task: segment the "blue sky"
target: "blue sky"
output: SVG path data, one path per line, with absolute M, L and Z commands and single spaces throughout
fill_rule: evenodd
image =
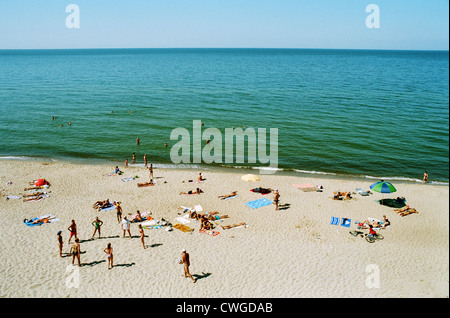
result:
M 202 47 L 289 48 L 383 49 L 449 50 L 449 0 L 443 0 L 269 0 L 62 0 L 0 0 L 0 49 L 106 48 L 155 48 Z M 80 10 L 80 29 L 70 29 L 66 27 L 66 7 L 70 4 L 77 4 Z M 380 28 L 367 28 L 365 23 L 367 15 L 366 6 L 373 3 L 380 7 Z

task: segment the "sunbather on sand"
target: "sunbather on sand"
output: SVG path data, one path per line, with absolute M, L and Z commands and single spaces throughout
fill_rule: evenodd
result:
M 237 191 L 232 191 L 231 193 L 226 195 L 221 195 L 217 197 L 220 198 L 223 200 L 227 198 L 232 197 L 237 195 Z
M 397 209 L 394 209 L 393 211 L 398 213 L 400 212 L 404 212 L 408 210 L 410 208 L 409 205 L 406 205 L 405 207 Z
M 47 217 L 43 218 L 37 219 L 31 222 L 33 224 L 46 223 L 50 222 L 48 221 L 55 218 L 56 217 Z M 26 223 L 28 223 L 31 221 L 28 219 L 24 219 L 25 224 Z
M 199 188 L 197 188 L 197 189 L 193 191 L 191 190 L 187 192 L 182 192 L 178 193 L 181 195 L 182 194 L 199 194 L 204 192 Z
M 136 184 L 139 186 L 137 187 L 151 186 L 155 185 L 154 181 L 153 181 L 151 178 L 149 182 L 140 183 Z
M 110 206 L 111 204 L 108 198 L 107 200 L 101 201 L 96 201 L 98 202 L 94 203 L 93 208 L 95 208 L 99 210 L 106 207 Z
M 212 221 L 225 218 L 229 218 L 229 216 L 228 215 L 224 215 L 220 216 L 218 214 L 220 213 L 216 211 L 212 212 L 209 212 L 205 215 L 204 216 L 209 220 L 214 220 Z
M 224 229 L 228 229 L 240 226 L 243 226 L 247 224 L 244 222 L 242 222 L 240 223 L 230 225 L 220 226 Z
M 210 222 L 209 221 L 204 215 L 202 218 L 201 216 L 201 225 L 199 231 L 204 230 L 202 229 L 208 230 L 212 230 L 214 228 L 212 223 Z
M 417 210 L 413 208 L 410 208 L 406 211 L 398 213 L 401 217 L 402 215 L 402 217 L 410 214 L 419 213 Z

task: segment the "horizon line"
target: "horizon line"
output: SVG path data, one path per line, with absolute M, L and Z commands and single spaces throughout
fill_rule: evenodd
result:
M 214 50 L 215 49 L 225 50 L 229 49 L 231 50 L 235 49 L 252 50 L 343 50 L 366 51 L 424 51 L 445 52 L 449 52 L 449 49 L 401 49 L 365 48 L 305 48 L 275 47 L 103 47 L 93 48 L 88 47 L 84 48 L 0 48 L 0 51 L 14 50 L 18 51 L 35 50 L 120 50 L 143 49 L 158 49 L 165 50 L 174 49 L 172 50 L 181 49 L 206 50 L 210 49 Z

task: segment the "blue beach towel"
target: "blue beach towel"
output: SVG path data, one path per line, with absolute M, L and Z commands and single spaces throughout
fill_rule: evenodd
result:
M 227 200 L 238 197 L 238 195 L 233 195 L 235 196 L 231 196 L 223 199 L 221 200 Z
M 273 204 L 274 203 L 270 200 L 266 198 L 261 198 L 263 199 L 260 199 L 244 203 L 248 206 L 253 209 L 255 209 L 266 206 Z
M 332 217 L 331 220 L 330 224 L 333 225 L 339 225 L 339 218 L 337 217 Z
M 346 227 L 350 227 L 351 221 L 351 219 L 346 218 L 342 218 L 341 225 L 342 226 Z
M 115 206 L 113 205 L 110 206 L 102 209 L 100 209 L 100 211 L 104 211 L 115 210 Z

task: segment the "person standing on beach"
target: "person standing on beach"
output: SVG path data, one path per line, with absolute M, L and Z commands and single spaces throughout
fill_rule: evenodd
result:
M 75 258 L 77 258 L 78 262 L 78 265 L 81 266 L 80 253 L 81 255 L 79 240 L 80 239 L 76 238 L 75 241 L 71 247 L 70 251 L 69 252 L 72 256 L 72 265 L 74 265 Z
M 113 249 L 110 242 L 109 244 L 108 242 L 106 249 L 105 247 L 104 251 L 107 255 L 107 263 L 108 269 L 114 268 L 113 267 Z
M 76 224 L 74 220 L 73 219 L 71 224 L 68 228 L 69 232 L 70 230 L 70 235 L 68 243 L 70 244 L 70 242 L 73 236 L 74 236 L 76 240 L 77 238 L 77 228 Z
M 125 162 L 125 167 L 128 167 L 128 159 L 126 159 Z
M 151 182 L 153 179 L 153 164 L 150 164 L 149 171 L 149 178 Z
M 59 254 L 61 258 L 62 256 L 63 240 L 61 234 L 63 232 L 59 231 L 58 231 L 57 235 L 59 250 Z
M 144 249 L 146 249 L 145 243 L 144 240 L 145 235 L 144 234 L 144 229 L 143 229 L 141 224 L 138 225 L 140 236 L 141 242 Z
M 98 230 L 99 236 L 100 239 L 101 235 L 101 226 L 103 225 L 103 221 L 99 220 L 99 219 L 97 216 L 96 219 L 92 222 L 92 226 L 93 225 L 95 229 L 94 230 L 94 234 L 93 232 L 92 238 L 94 238 L 94 236 Z
M 127 218 L 126 216 L 125 216 L 122 221 L 121 228 L 122 226 L 123 234 L 123 238 L 125 238 L 125 233 L 128 232 L 130 239 L 132 238 L 130 230 L 130 222 Z
M 428 179 L 428 175 L 427 171 L 425 171 L 423 177 L 423 183 L 426 183 Z
M 280 195 L 277 189 L 275 189 L 274 192 L 274 199 L 273 201 L 275 205 L 275 210 L 278 210 L 278 204 L 280 196 Z
M 189 271 L 190 261 L 190 257 L 188 253 L 187 253 L 185 249 L 182 250 L 181 259 L 181 263 L 179 264 L 184 264 L 184 277 L 187 278 L 187 274 L 192 280 L 194 284 L 196 281 L 192 276 Z
M 116 207 L 117 217 L 118 223 L 121 223 L 122 217 L 122 207 L 120 206 L 120 202 L 118 202 L 116 203 Z

